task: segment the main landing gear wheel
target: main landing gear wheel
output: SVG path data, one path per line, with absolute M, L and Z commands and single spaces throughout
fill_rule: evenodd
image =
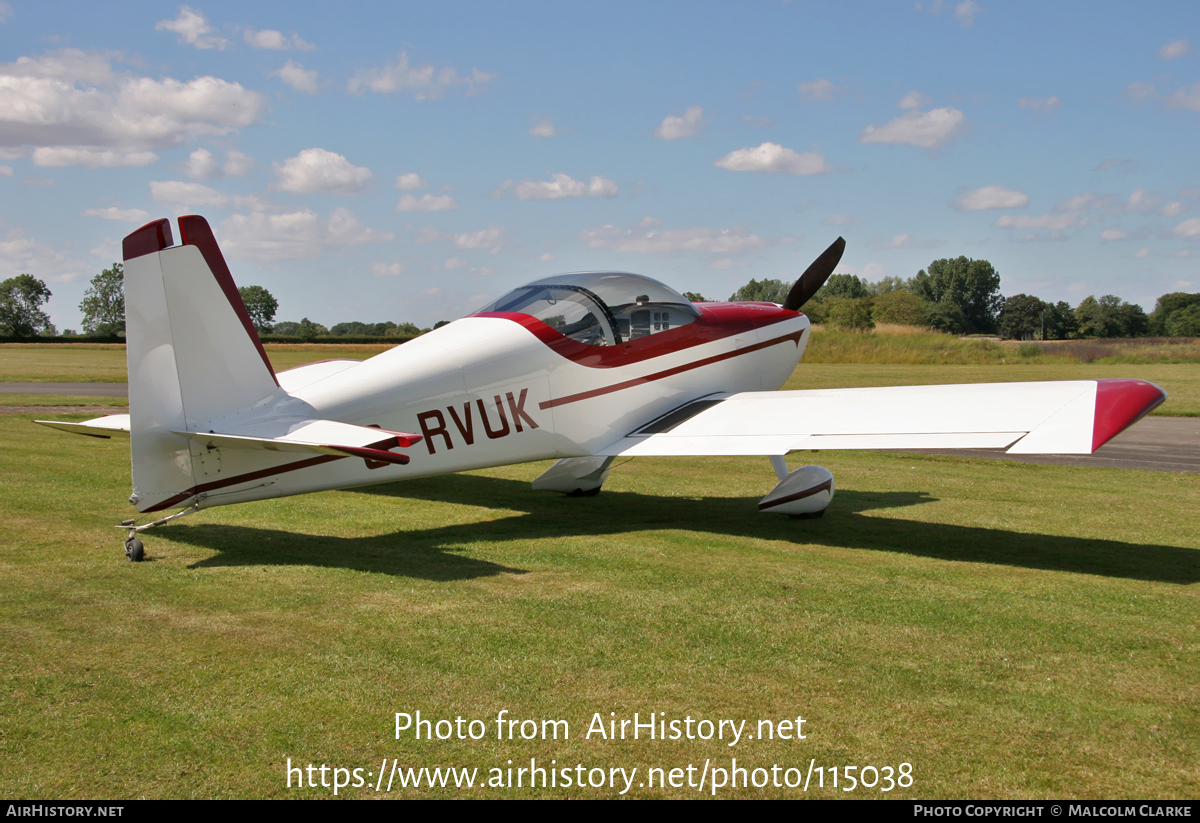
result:
M 132 562 L 141 562 L 144 558 L 144 545 L 138 538 L 134 537 L 126 540 L 125 545 L 125 553 L 128 559 Z

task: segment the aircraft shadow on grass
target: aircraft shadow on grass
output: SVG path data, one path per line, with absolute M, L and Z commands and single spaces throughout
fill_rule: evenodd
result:
M 913 506 L 936 500 L 923 492 L 872 492 L 839 491 L 824 518 L 802 521 L 757 513 L 757 497 L 691 498 L 609 491 L 588 499 L 532 491 L 527 482 L 470 475 L 451 475 L 362 488 L 345 493 L 486 506 L 525 513 L 493 520 L 351 538 L 306 534 L 250 527 L 209 524 L 172 526 L 168 530 L 170 538 L 219 552 L 194 567 L 242 565 L 311 565 L 352 569 L 444 581 L 527 571 L 455 554 L 454 547 L 474 543 L 503 544 L 510 541 L 570 536 L 611 535 L 668 529 L 876 551 L 895 552 L 942 560 L 980 563 L 1182 584 L 1200 582 L 1200 551 L 1185 548 L 941 524 L 863 515 L 870 510 Z

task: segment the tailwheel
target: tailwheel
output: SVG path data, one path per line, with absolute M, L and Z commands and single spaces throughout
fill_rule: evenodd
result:
M 137 537 L 131 537 L 125 541 L 125 553 L 127 558 L 132 562 L 141 562 L 145 556 L 143 543 Z

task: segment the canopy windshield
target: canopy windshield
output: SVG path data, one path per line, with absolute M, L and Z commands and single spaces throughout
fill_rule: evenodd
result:
M 686 298 L 658 281 L 639 275 L 609 271 L 558 275 L 539 280 L 513 290 L 480 311 L 487 312 L 519 312 L 535 317 L 568 337 L 590 345 L 610 345 L 664 331 L 693 322 L 699 313 Z

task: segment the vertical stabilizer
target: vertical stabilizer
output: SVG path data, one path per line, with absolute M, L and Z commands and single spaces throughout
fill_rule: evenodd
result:
M 135 505 L 142 510 L 193 487 L 193 444 L 171 431 L 194 430 L 211 420 L 253 405 L 273 394 L 279 388 L 275 376 L 207 222 L 200 216 L 179 218 L 183 244 L 174 247 L 169 221 L 160 219 L 137 230 L 123 240 L 131 442 Z

